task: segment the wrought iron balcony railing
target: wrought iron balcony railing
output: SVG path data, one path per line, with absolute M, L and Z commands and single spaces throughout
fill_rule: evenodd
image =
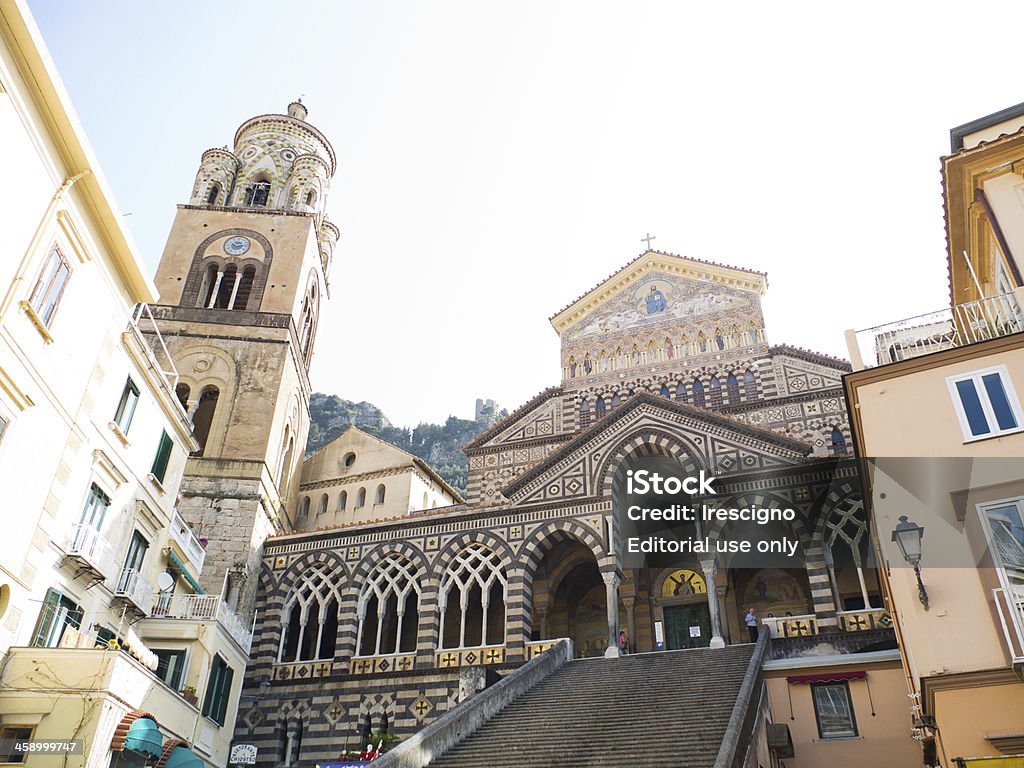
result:
M 247 654 L 250 650 L 252 642 L 252 628 L 245 625 L 220 596 L 214 595 L 160 595 L 152 612 L 152 618 L 217 621 Z
M 154 589 L 142 576 L 138 570 L 131 568 L 127 568 L 122 570 L 114 593 L 116 597 L 122 598 L 130 603 L 139 611 L 144 614 L 150 614 L 153 604 Z
M 1024 316 L 1015 293 L 1008 293 L 957 305 L 929 313 L 850 333 L 848 338 L 855 369 L 859 367 L 870 368 L 889 364 L 978 342 L 990 340 L 1024 331 Z
M 95 527 L 82 523 L 73 525 L 69 533 L 66 550 L 67 556 L 94 573 L 100 579 L 105 578 L 115 571 L 112 545 Z

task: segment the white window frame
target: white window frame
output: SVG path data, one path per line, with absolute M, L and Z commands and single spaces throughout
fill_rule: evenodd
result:
M 961 428 L 965 443 L 983 440 L 1024 431 L 1024 415 L 1006 365 L 997 365 L 986 368 L 946 377 L 947 387 Z M 998 374 L 1012 412 L 1017 422 L 1017 426 L 1009 429 L 1000 429 L 986 390 L 982 381 L 982 376 L 993 374 Z M 990 428 L 990 432 L 980 435 L 974 435 L 971 430 L 960 395 L 956 387 L 956 383 L 969 380 L 973 381 L 987 423 Z
M 1000 586 L 1008 590 L 1019 591 L 1020 586 L 1012 582 L 1007 571 L 1006 565 L 1002 559 L 988 513 L 990 509 L 1015 506 L 1024 520 L 1024 497 L 1016 496 L 1008 498 L 978 503 L 975 508 L 980 520 L 990 555 L 1000 581 Z

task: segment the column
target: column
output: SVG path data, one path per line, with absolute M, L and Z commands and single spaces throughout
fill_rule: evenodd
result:
M 618 588 L 622 578 L 618 572 L 609 572 L 601 574 L 606 586 L 607 613 L 609 636 L 609 644 L 605 653 L 605 657 L 616 657 L 620 655 L 618 647 L 618 628 L 619 624 L 618 605 Z
M 548 606 L 540 606 L 537 608 L 537 612 L 539 619 L 539 636 L 540 640 L 544 640 L 548 639 L 548 618 L 550 610 Z
M 718 605 L 716 582 L 717 564 L 715 560 L 701 560 L 701 566 L 704 574 L 710 615 L 712 627 L 712 637 L 710 643 L 710 648 L 725 648 L 725 642 L 722 634 L 719 603 Z
M 635 611 L 636 602 L 636 597 L 631 597 L 622 599 L 627 611 L 627 627 L 628 639 L 632 653 L 637 651 L 636 609 Z

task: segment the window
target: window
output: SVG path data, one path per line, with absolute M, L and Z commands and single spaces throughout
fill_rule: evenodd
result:
M 180 691 L 182 682 L 185 660 L 185 650 L 163 650 L 155 649 L 154 652 L 158 659 L 157 676 L 173 690 Z
M 375 499 L 374 504 L 383 504 L 385 500 L 386 493 L 386 489 L 384 484 L 379 484 L 376 490 Z
M 190 388 L 187 384 L 179 383 L 175 389 L 176 396 L 181 405 L 184 410 L 188 411 L 188 401 L 190 394 Z
M 70 641 L 76 637 L 84 615 L 83 609 L 71 598 L 51 588 L 44 599 L 33 635 L 32 647 L 58 647 L 64 644 L 78 644 Z
M 441 648 L 460 648 L 503 643 L 505 638 L 505 602 L 507 586 L 505 571 L 498 554 L 482 544 L 472 544 L 454 557 L 441 581 L 438 606 L 442 617 Z
M 727 378 L 726 387 L 729 404 L 736 404 L 740 402 L 740 388 L 738 380 L 734 374 L 730 373 Z
M 314 566 L 299 575 L 297 583 L 285 603 L 282 614 L 285 620 L 278 657 L 280 662 L 302 661 L 333 658 L 336 650 L 340 596 L 330 575 Z
M 1006 367 L 1001 365 L 946 379 L 966 441 L 1020 431 L 1024 417 Z
M 351 467 L 354 463 L 357 455 L 353 452 L 349 452 L 344 456 L 343 460 L 343 464 L 346 468 Z
M 154 477 L 162 484 L 165 478 L 173 447 L 173 441 L 167 433 L 163 430 L 151 471 Z
M 218 654 L 214 658 L 203 706 L 202 714 L 220 725 L 224 725 L 230 694 L 233 675 L 233 671 L 224 659 Z
M 324 493 L 321 497 L 318 509 L 318 515 L 326 514 L 328 507 L 328 495 Z
M 266 207 L 268 203 L 271 185 L 269 181 L 264 180 L 260 180 L 255 182 L 247 188 L 244 205 Z
M 415 651 L 416 645 L 420 591 L 418 568 L 415 563 L 403 555 L 391 552 L 372 571 L 362 589 L 357 606 L 359 624 L 357 634 L 357 655 L 364 656 L 410 652 Z
M 15 749 L 15 742 L 22 742 L 31 739 L 34 730 L 32 726 L 10 726 L 0 729 L 0 745 L 2 749 L 0 753 L 0 763 L 24 763 L 26 756 L 26 752 Z
M 123 434 L 127 435 L 139 400 L 139 389 L 129 376 L 126 382 L 115 414 L 114 421 Z
M 339 494 L 337 504 L 337 510 L 342 511 L 346 509 L 347 505 L 348 496 L 347 491 L 342 490 Z
M 704 408 L 706 403 L 703 384 L 699 379 L 695 379 L 692 384 L 693 398 L 694 404 Z
M 838 456 L 844 456 L 847 452 L 846 442 L 845 437 L 842 432 L 838 427 L 833 427 L 831 434 L 831 446 L 833 455 Z
M 29 300 L 30 306 L 44 326 L 49 327 L 60 301 L 70 275 L 70 265 L 59 249 L 55 246 L 46 262 Z
M 308 517 L 310 508 L 311 501 L 310 497 L 307 496 L 303 498 L 301 503 L 300 514 L 301 517 Z
M 231 304 L 230 308 L 236 310 L 244 310 L 246 309 L 255 279 L 256 273 L 255 267 L 251 266 L 246 266 L 243 271 L 242 276 L 239 282 L 234 300 Z
M 92 484 L 83 511 L 80 523 L 86 526 L 96 529 L 97 531 L 101 529 L 106 512 L 110 504 L 110 499 L 96 484 Z
M 360 508 L 365 506 L 366 498 L 366 488 L 360 487 L 357 493 L 355 504 L 355 508 Z
M 124 564 L 124 571 L 141 571 L 142 566 L 149 546 L 148 540 L 138 531 L 134 531 Z
M 712 376 L 709 382 L 709 388 L 711 407 L 714 408 L 719 408 L 722 406 L 723 402 L 722 390 L 720 381 L 717 376 Z
M 1011 588 L 1014 592 L 1024 594 L 1024 521 L 1024 499 L 1013 499 L 978 506 L 985 522 L 994 562 L 1001 568 L 1000 576 L 1003 586 Z
M 856 737 L 858 735 L 847 681 L 833 683 L 824 683 L 812 684 L 811 690 L 820 739 Z
M 606 410 L 606 406 L 605 402 L 603 398 L 599 396 L 596 401 L 595 408 L 596 417 L 601 418 L 605 416 Z
M 200 396 L 198 405 L 193 417 L 193 434 L 199 444 L 199 448 L 196 452 L 196 456 L 203 456 L 209 436 L 219 397 L 219 390 L 212 386 L 204 389 Z
M 220 186 L 216 183 L 212 183 L 209 188 L 206 201 L 207 205 L 215 205 L 220 193 Z

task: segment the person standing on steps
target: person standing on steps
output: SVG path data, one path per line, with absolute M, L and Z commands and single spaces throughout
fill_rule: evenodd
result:
M 629 653 L 629 645 L 625 630 L 620 630 L 618 641 L 618 646 L 620 655 L 625 655 Z
M 744 620 L 749 632 L 750 642 L 756 643 L 758 636 L 758 622 L 755 608 L 749 608 Z

